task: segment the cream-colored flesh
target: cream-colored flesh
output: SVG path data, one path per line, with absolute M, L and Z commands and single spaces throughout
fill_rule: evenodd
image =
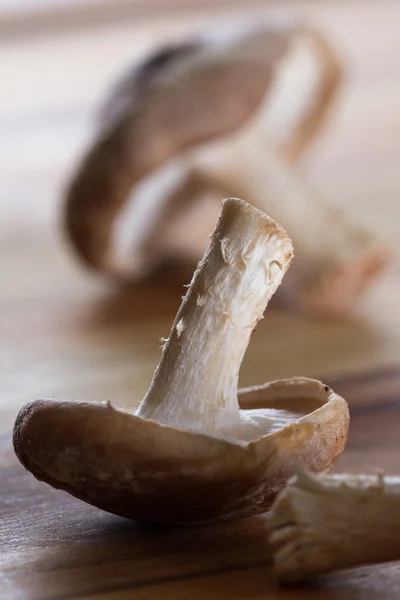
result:
M 252 410 L 241 410 L 240 412 L 243 423 L 241 434 L 243 440 L 253 439 L 254 435 L 258 433 L 257 438 L 267 434 L 276 432 L 291 423 L 306 415 L 306 411 L 294 411 L 274 409 L 254 409 Z M 246 433 L 247 431 L 251 438 L 247 438 Z

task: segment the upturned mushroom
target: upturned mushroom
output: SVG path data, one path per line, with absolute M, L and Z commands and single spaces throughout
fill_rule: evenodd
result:
M 324 121 L 341 82 L 342 70 L 334 51 L 319 32 L 296 21 L 284 20 L 217 28 L 209 33 L 160 51 L 129 72 L 108 98 L 103 108 L 100 131 L 72 181 L 67 194 L 65 217 L 66 231 L 74 247 L 86 264 L 117 279 L 136 281 L 167 261 L 198 261 L 208 245 L 208 237 L 219 212 L 219 199 L 222 195 L 245 197 L 257 208 L 269 214 L 290 231 L 296 246 L 296 264 L 282 288 L 293 305 L 312 312 L 346 313 L 352 310 L 360 294 L 386 263 L 387 252 L 373 232 L 351 221 L 348 215 L 331 206 L 310 189 L 296 172 L 293 163 L 309 144 Z
M 353 475 L 342 474 L 316 477 L 301 470 L 298 474 L 279 495 L 273 506 L 270 517 L 270 540 L 274 553 L 275 565 L 283 581 L 296 581 L 308 579 L 324 573 L 356 566 L 400 560 L 400 477 Z
M 177 523 L 206 522 L 264 512 L 291 474 L 291 462 L 296 458 L 314 472 L 327 471 L 340 454 L 346 441 L 349 417 L 347 403 L 319 381 L 303 378 L 275 381 L 261 386 L 238 391 L 238 375 L 241 362 L 254 328 L 292 260 L 292 244 L 285 231 L 270 218 L 243 201 L 231 199 L 225 202 L 208 250 L 196 270 L 162 351 L 162 358 L 147 393 L 134 414 L 115 408 L 110 404 L 49 400 L 36 400 L 21 409 L 14 426 L 14 449 L 22 464 L 38 478 L 104 510 L 138 520 Z

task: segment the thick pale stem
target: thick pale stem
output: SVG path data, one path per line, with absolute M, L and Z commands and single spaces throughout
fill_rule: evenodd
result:
M 162 359 L 148 392 L 138 410 L 137 414 L 175 427 L 209 433 L 239 436 L 240 416 L 237 398 L 238 376 L 240 366 L 251 335 L 269 300 L 278 286 L 292 259 L 292 244 L 285 232 L 273 220 L 243 201 L 232 199 L 225 202 L 208 250 L 196 271 L 173 325 L 169 338 L 164 347 Z
M 274 548 L 275 564 L 283 580 L 302 580 L 315 575 L 345 568 L 400 559 L 400 477 L 335 475 L 318 478 L 302 473 L 279 495 L 272 510 L 270 541 Z

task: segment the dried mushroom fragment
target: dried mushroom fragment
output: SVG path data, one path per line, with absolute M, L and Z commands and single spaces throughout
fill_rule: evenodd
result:
M 301 471 L 279 495 L 273 506 L 270 521 L 270 541 L 273 548 L 275 565 L 283 581 L 295 581 L 308 579 L 314 576 L 336 570 L 369 564 L 400 560 L 400 477 L 391 477 L 344 474 L 316 477 Z
M 319 381 L 303 378 L 278 381 L 238 392 L 238 375 L 241 362 L 254 328 L 292 260 L 292 244 L 285 231 L 269 217 L 242 201 L 233 199 L 225 201 L 208 250 L 197 268 L 163 349 L 162 358 L 146 395 L 134 415 L 107 405 L 41 399 L 24 407 L 17 418 L 14 430 L 15 451 L 23 465 L 37 477 L 107 511 L 140 520 L 177 523 L 205 522 L 260 513 L 266 510 L 291 473 L 290 464 L 295 457 L 315 472 L 326 471 L 335 461 L 345 445 L 349 416 L 346 402 Z
M 231 28 L 219 27 L 203 36 L 161 50 L 130 72 L 108 98 L 102 112 L 102 125 L 96 141 L 81 164 L 68 190 L 65 215 L 65 226 L 72 244 L 86 264 L 117 279 L 136 281 L 167 261 L 197 261 L 206 249 L 210 232 L 217 217 L 221 195 L 246 197 L 253 206 L 269 214 L 291 232 L 296 247 L 297 261 L 281 290 L 294 305 L 310 312 L 347 313 L 352 310 L 360 294 L 382 269 L 387 259 L 386 251 L 373 232 L 363 228 L 319 198 L 294 171 L 293 162 L 305 149 L 320 129 L 340 85 L 342 70 L 334 51 L 319 32 L 298 22 L 290 20 L 241 24 Z M 136 195 L 130 203 L 132 190 Z

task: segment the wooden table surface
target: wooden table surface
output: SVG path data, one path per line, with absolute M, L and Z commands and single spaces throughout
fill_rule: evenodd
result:
M 62 33 L 9 38 L 1 42 L 0 153 L 0 408 L 0 576 L 0 598 L 22 599 L 85 598 L 264 598 L 268 600 L 296 598 L 363 599 L 400 597 L 400 569 L 396 564 L 329 577 L 311 588 L 279 591 L 270 566 L 265 539 L 265 517 L 199 530 L 144 528 L 97 511 L 39 483 L 18 467 L 11 451 L 9 432 L 20 405 L 38 396 L 95 400 L 111 399 L 116 406 L 134 407 L 143 395 L 160 356 L 159 337 L 166 336 L 182 294 L 182 286 L 160 277 L 128 292 L 117 291 L 79 268 L 60 235 L 58 224 L 62 184 L 90 134 L 96 100 L 118 71 L 157 40 L 175 37 L 214 18 L 244 12 L 241 3 L 207 3 L 207 9 L 194 1 L 192 6 L 128 20 Z M 376 2 L 290 2 L 323 27 L 347 59 L 348 78 L 334 117 L 302 168 L 331 200 L 345 206 L 363 222 L 378 228 L 394 249 L 392 266 L 362 302 L 355 318 L 348 322 L 310 321 L 281 309 L 271 309 L 255 333 L 241 372 L 242 386 L 286 376 L 301 375 L 329 377 L 333 387 L 347 395 L 353 414 L 350 444 L 338 468 L 367 471 L 382 468 L 399 473 L 397 424 L 400 393 L 400 276 L 399 257 L 400 193 L 400 3 L 383 0 Z M 268 12 L 270 4 L 248 2 L 246 13 L 254 6 Z

